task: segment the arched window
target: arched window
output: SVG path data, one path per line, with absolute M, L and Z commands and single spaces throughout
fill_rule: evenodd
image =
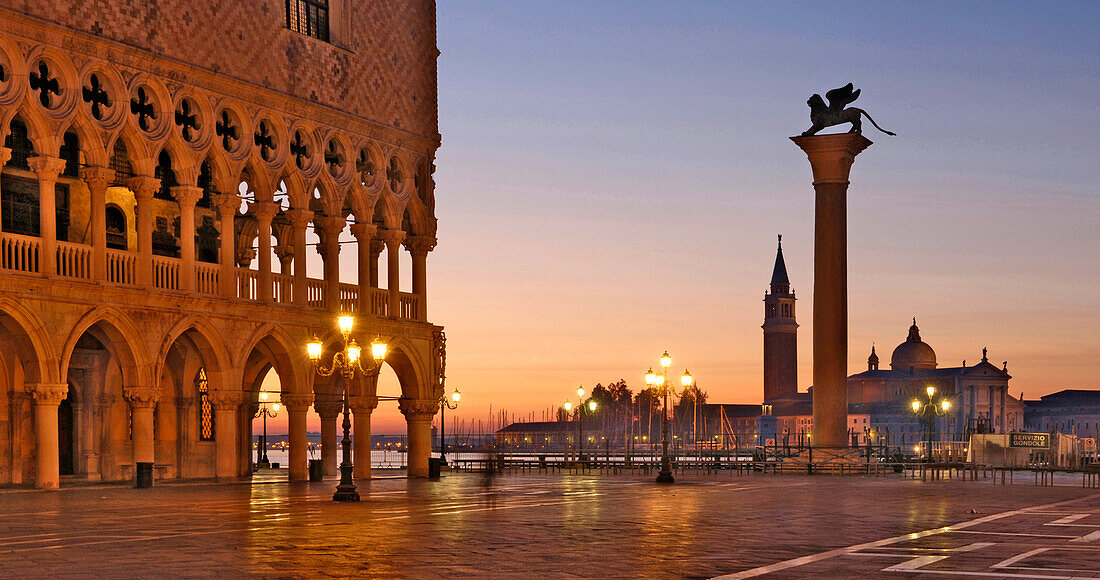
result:
M 108 248 L 123 250 L 127 250 L 127 223 L 125 213 L 117 206 L 113 205 L 109 205 L 105 208 L 106 236 L 106 244 Z
M 212 206 L 212 200 L 211 196 L 213 192 L 212 173 L 209 161 L 203 161 L 200 167 L 200 172 L 197 179 L 197 186 L 202 189 L 202 196 L 197 203 L 197 207 L 204 207 L 208 208 Z
M 60 148 L 59 153 L 60 157 L 65 161 L 65 167 L 62 173 L 63 176 L 72 177 L 79 177 L 79 160 L 80 146 L 78 136 L 74 133 L 70 132 L 66 132 L 63 137 L 63 143 Z
M 10 131 L 5 141 L 5 147 L 12 149 L 10 158 L 6 166 L 27 170 L 31 170 L 28 163 L 28 158 L 35 156 L 33 145 L 29 138 L 28 130 L 24 123 L 16 119 L 11 121 L 10 126 Z
M 113 148 L 112 155 L 109 162 L 109 167 L 114 173 L 114 185 L 124 184 L 126 179 L 133 176 L 133 172 L 131 164 L 129 160 L 127 149 L 121 138 L 116 140 Z
M 165 151 L 161 151 L 158 157 L 158 163 L 154 170 L 154 177 L 160 180 L 160 188 L 153 196 L 159 199 L 170 200 L 174 199 L 171 195 L 170 188 L 178 185 L 175 173 L 172 167 L 172 161 L 170 155 Z
M 210 397 L 208 381 L 204 368 L 200 368 L 196 376 L 195 382 L 199 401 L 199 430 L 200 440 L 205 441 L 214 440 L 213 408 Z

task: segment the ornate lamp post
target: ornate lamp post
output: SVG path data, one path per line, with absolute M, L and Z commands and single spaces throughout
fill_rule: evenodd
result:
M 932 461 L 931 448 L 934 419 L 938 416 L 945 416 L 950 409 L 951 405 L 950 401 L 945 397 L 941 397 L 938 402 L 935 400 L 936 390 L 935 386 L 930 385 L 926 387 L 927 401 L 923 402 L 918 399 L 914 399 L 911 403 L 912 410 L 917 416 L 926 418 L 927 437 L 928 445 L 926 461 L 930 463 Z
M 668 381 L 667 374 L 672 362 L 669 352 L 665 351 L 660 358 L 660 370 L 655 373 L 651 367 L 646 373 L 645 378 L 647 386 L 658 388 L 663 400 L 662 425 L 662 447 L 661 468 L 655 481 L 659 483 L 674 483 L 674 478 L 671 471 L 671 465 L 668 446 L 669 429 L 668 425 L 669 395 L 676 397 L 681 395 L 682 391 L 677 392 L 676 388 Z M 693 378 L 686 370 L 681 377 L 681 384 L 684 389 L 692 384 Z
M 577 456 L 577 460 L 581 460 L 583 449 L 583 419 L 586 409 L 583 399 L 585 392 L 583 386 L 578 386 L 577 391 L 578 401 L 577 405 L 578 411 L 578 429 Z M 587 402 L 587 410 L 588 414 L 594 413 L 599 405 L 594 399 Z M 567 412 L 571 412 L 573 405 L 572 401 L 567 400 L 563 403 L 563 407 Z
M 334 354 L 331 367 L 326 367 L 320 363 L 324 344 L 315 336 L 307 345 L 307 353 L 317 374 L 327 377 L 337 373 L 344 377 L 343 402 L 343 437 L 341 443 L 343 449 L 340 481 L 333 496 L 333 501 L 359 501 L 360 497 L 352 478 L 353 465 L 351 459 L 349 392 L 351 382 L 358 372 L 367 378 L 377 376 L 387 353 L 388 345 L 377 338 L 370 343 L 372 361 L 364 368 L 361 355 L 361 347 L 350 336 L 354 323 L 354 317 L 342 314 L 338 319 L 338 325 L 344 340 L 344 350 Z
M 446 466 L 445 451 L 445 409 L 453 410 L 457 409 L 461 396 L 460 391 L 456 388 L 451 395 L 450 399 L 443 393 L 440 398 L 440 413 L 441 417 L 440 424 L 440 459 L 442 464 Z
M 280 405 L 276 402 L 271 404 L 269 409 L 267 400 L 269 395 L 266 391 L 259 394 L 260 402 L 260 407 L 253 418 L 263 417 L 263 434 L 261 440 L 261 450 L 258 454 L 257 463 L 260 467 L 269 468 L 270 464 L 267 453 L 267 419 L 276 417 L 278 413 Z

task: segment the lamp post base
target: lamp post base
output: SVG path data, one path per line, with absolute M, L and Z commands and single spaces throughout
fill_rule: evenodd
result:
M 675 482 L 675 480 L 671 472 L 672 471 L 662 471 L 658 473 L 655 481 L 658 483 L 665 483 L 670 484 Z
M 353 467 L 345 461 L 341 466 L 341 480 L 336 489 L 333 496 L 333 501 L 348 502 L 356 502 L 360 501 L 360 496 L 353 481 L 352 474 Z

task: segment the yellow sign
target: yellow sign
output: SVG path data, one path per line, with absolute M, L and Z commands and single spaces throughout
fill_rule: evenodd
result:
M 1047 433 L 1009 433 L 1009 447 L 1014 448 L 1039 448 L 1048 449 L 1050 446 L 1050 435 Z

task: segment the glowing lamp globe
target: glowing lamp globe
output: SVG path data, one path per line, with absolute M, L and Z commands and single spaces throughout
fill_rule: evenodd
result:
M 354 317 L 349 315 L 342 315 L 338 317 L 338 326 L 342 334 L 347 335 L 351 332 L 354 325 Z
M 458 403 L 460 401 L 461 395 L 461 394 L 456 387 L 456 389 L 452 394 L 452 399 L 454 403 Z
M 358 360 L 361 354 L 361 348 L 355 340 L 351 340 L 346 347 L 346 353 L 348 360 L 349 364 L 355 364 Z
M 563 405 L 563 408 L 568 412 L 570 412 L 572 408 L 572 403 L 569 401 L 565 401 Z
M 941 404 L 942 408 L 945 412 L 949 410 L 951 405 L 950 401 L 946 400 L 943 400 Z
M 935 387 L 930 385 L 926 388 L 926 392 L 929 397 L 935 396 L 934 395 L 936 390 Z
M 685 370 L 681 377 L 681 382 L 683 387 L 687 387 L 691 385 L 693 378 L 689 371 L 685 369 Z
M 645 375 L 645 381 L 647 385 L 654 385 L 656 376 L 651 367 L 647 371 Z
M 316 362 L 321 358 L 323 343 L 315 336 L 307 345 L 307 353 L 311 361 Z
M 920 410 L 921 405 L 919 401 L 915 400 L 911 403 L 912 408 L 914 412 L 919 412 Z
M 380 362 L 385 359 L 388 349 L 388 345 L 380 340 L 378 337 L 371 342 L 371 352 L 372 356 L 376 362 Z
M 661 366 L 666 369 L 670 367 L 672 360 L 667 350 L 661 355 L 660 360 Z
M 585 392 L 583 386 L 578 386 L 577 391 L 576 390 L 578 397 L 583 397 Z
M 594 412 L 596 410 L 597 406 L 597 402 L 591 399 L 588 403 L 588 408 L 590 412 Z

